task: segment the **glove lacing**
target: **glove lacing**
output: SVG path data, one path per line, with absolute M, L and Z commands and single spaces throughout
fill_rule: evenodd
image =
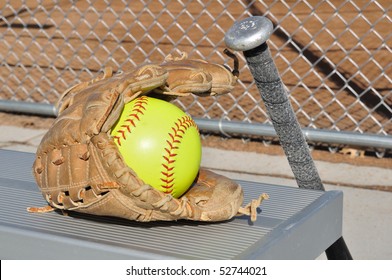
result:
M 192 210 L 188 205 L 188 200 L 185 196 L 179 200 L 178 207 L 176 210 L 169 212 L 171 215 L 180 217 L 185 216 L 191 216 L 192 214 Z M 173 196 L 169 195 L 164 195 L 161 199 L 154 203 L 151 203 L 153 207 L 162 211 L 167 212 L 168 210 L 168 202 L 172 200 L 173 200 Z M 151 190 L 151 186 L 146 184 L 147 185 L 142 185 L 141 187 L 131 193 L 137 197 L 141 195 L 142 193 L 146 191 Z
M 255 222 L 257 218 L 257 208 L 259 207 L 263 200 L 265 200 L 269 199 L 269 195 L 264 193 L 260 195 L 258 199 L 255 199 L 253 200 L 245 206 L 239 208 L 237 216 L 240 216 L 245 215 L 250 216 L 252 222 Z

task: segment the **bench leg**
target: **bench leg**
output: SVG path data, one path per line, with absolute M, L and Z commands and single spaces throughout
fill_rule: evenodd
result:
M 340 237 L 339 239 L 328 248 L 327 248 L 325 252 L 328 260 L 353 260 L 353 259 L 349 250 L 345 242 L 343 237 Z

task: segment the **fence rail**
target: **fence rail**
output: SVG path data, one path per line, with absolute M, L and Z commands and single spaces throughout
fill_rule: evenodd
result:
M 288 89 L 293 106 L 302 128 L 326 130 L 334 135 L 337 131 L 384 137 L 392 133 L 392 50 L 391 16 L 392 6 L 389 0 L 318 1 L 314 0 L 252 1 L 231 0 L 205 1 L 166 1 L 154 0 L 114 1 L 94 0 L 82 1 L 30 0 L 18 1 L 2 0 L 0 4 L 0 101 L 30 102 L 38 105 L 55 103 L 61 93 L 72 84 L 92 78 L 106 66 L 110 66 L 117 70 L 128 70 L 144 62 L 161 62 L 166 55 L 187 51 L 189 56 L 227 64 L 232 62 L 223 54 L 224 44 L 224 34 L 234 21 L 253 15 L 265 15 L 273 21 L 275 28 L 269 44 L 283 81 Z M 193 96 L 177 100 L 176 104 L 197 118 L 241 122 L 248 124 L 269 124 L 267 114 L 242 55 L 238 54 L 241 59 L 240 80 L 234 91 L 230 95 L 213 98 L 201 98 Z

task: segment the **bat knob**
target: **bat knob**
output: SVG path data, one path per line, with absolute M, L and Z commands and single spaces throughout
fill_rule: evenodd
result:
M 233 50 L 240 51 L 247 51 L 258 47 L 267 41 L 272 33 L 273 29 L 273 25 L 271 21 L 267 18 L 263 16 L 253 16 L 234 23 L 232 27 L 228 31 L 225 35 L 225 43 L 227 47 Z

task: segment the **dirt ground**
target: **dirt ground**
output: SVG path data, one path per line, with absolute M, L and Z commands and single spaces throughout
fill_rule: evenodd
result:
M 253 152 L 272 155 L 285 155 L 279 143 L 263 141 L 260 139 L 251 139 L 245 140 L 238 138 L 222 138 L 224 137 L 208 134 L 203 134 L 202 141 L 203 146 L 228 150 Z M 392 168 L 392 154 L 387 154 L 382 158 L 377 157 L 374 152 L 366 151 L 363 156 L 355 156 L 353 157 L 349 154 L 344 154 L 341 149 L 334 153 L 330 152 L 327 147 L 319 146 L 314 146 L 312 150 L 312 156 L 314 160 L 326 161 L 336 163 L 346 163 L 359 166 L 371 166 L 385 168 Z M 54 121 L 54 118 L 43 117 L 27 115 L 15 114 L 0 112 L 0 125 L 8 125 L 36 129 L 48 129 Z

